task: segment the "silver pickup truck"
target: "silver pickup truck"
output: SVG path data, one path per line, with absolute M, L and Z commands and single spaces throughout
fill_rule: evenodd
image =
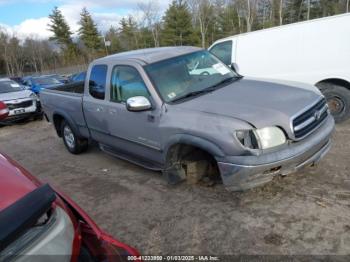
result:
M 331 143 L 330 138 L 334 128 L 334 121 L 329 112 L 325 99 L 315 87 L 296 83 L 288 83 L 250 79 L 240 76 L 207 51 L 193 47 L 167 47 L 134 51 L 109 56 L 93 61 L 89 66 L 85 82 L 62 86 L 55 89 L 45 90 L 41 93 L 41 100 L 47 119 L 52 122 L 57 132 L 70 152 L 76 154 L 80 153 L 87 149 L 89 141 L 96 141 L 102 150 L 116 156 L 154 170 L 161 170 L 171 185 L 186 179 L 195 183 L 202 181 L 206 182 L 220 179 L 229 190 L 243 190 L 266 183 L 277 175 L 286 175 L 306 166 L 311 166 L 318 162 L 328 152 Z

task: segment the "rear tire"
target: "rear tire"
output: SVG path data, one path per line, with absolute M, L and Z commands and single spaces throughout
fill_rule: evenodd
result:
M 350 90 L 342 86 L 330 83 L 321 83 L 317 85 L 320 89 L 323 94 L 326 98 L 330 110 L 334 118 L 336 123 L 340 123 L 350 118 Z
M 68 151 L 73 154 L 79 154 L 87 150 L 88 146 L 88 140 L 84 138 L 79 138 L 74 132 L 72 128 L 69 124 L 69 123 L 64 120 L 63 119 L 61 126 L 61 132 L 64 143 Z

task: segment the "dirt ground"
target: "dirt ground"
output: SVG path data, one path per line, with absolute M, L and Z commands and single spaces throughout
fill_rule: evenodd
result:
M 175 186 L 168 186 L 160 173 L 147 170 L 105 154 L 96 147 L 90 147 L 87 153 L 76 156 L 69 153 L 65 148 L 61 139 L 56 136 L 52 126 L 44 120 L 20 125 L 0 128 L 0 151 L 9 155 L 29 170 L 34 175 L 57 186 L 70 195 L 78 204 L 82 206 L 101 227 L 122 241 L 134 246 L 143 254 L 153 255 L 160 254 L 164 255 L 243 254 L 249 255 L 260 254 L 314 254 L 341 255 L 350 254 L 350 123 L 337 126 L 332 150 L 318 167 L 277 179 L 263 187 L 242 193 L 226 192 L 222 185 L 211 187 L 192 186 L 185 184 Z

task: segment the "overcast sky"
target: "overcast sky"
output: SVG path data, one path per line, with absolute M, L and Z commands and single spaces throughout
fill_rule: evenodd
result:
M 73 32 L 77 31 L 78 25 L 79 15 L 82 8 L 85 7 L 89 10 L 96 22 L 100 31 L 105 31 L 112 25 L 118 25 L 118 21 L 124 16 L 131 14 L 137 14 L 138 8 L 138 3 L 150 1 L 148 0 L 63 0 L 0 0 L 0 27 L 5 28 L 8 32 L 12 33 L 21 38 L 28 36 L 39 38 L 48 38 L 51 34 L 46 27 L 49 22 L 48 16 L 56 5 L 63 13 Z M 170 0 L 158 0 L 159 7 L 163 11 L 168 7 Z

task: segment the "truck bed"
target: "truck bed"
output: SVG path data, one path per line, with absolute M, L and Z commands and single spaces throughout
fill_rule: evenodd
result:
M 43 110 L 49 121 L 53 123 L 54 114 L 58 113 L 66 116 L 80 128 L 85 128 L 86 124 L 83 111 L 83 102 L 84 82 L 78 82 L 76 83 L 70 83 L 56 88 L 48 89 L 44 89 L 40 94 L 40 98 Z
M 78 82 L 70 83 L 60 86 L 59 86 L 55 88 L 51 88 L 50 90 L 55 91 L 69 92 L 72 93 L 83 94 L 84 92 L 84 81 L 80 81 Z

